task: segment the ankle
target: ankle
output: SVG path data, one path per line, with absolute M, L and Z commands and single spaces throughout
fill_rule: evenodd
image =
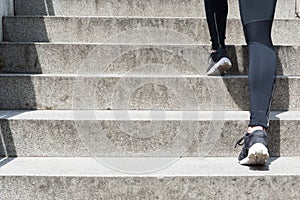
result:
M 252 127 L 248 127 L 247 132 L 247 133 L 251 133 L 250 134 L 257 130 L 264 130 L 265 132 L 265 128 L 261 126 L 254 126 Z

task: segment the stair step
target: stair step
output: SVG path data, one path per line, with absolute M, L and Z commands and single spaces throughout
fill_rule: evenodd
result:
M 188 18 L 184 17 L 180 18 L 166 17 L 157 18 L 135 17 L 45 17 L 20 16 L 16 17 L 5 17 L 3 20 L 4 41 L 17 42 L 95 42 L 102 43 L 106 42 L 115 43 L 137 43 L 172 44 L 176 43 L 191 44 L 207 43 L 210 40 L 206 20 L 205 18 Z M 300 41 L 300 34 L 294 34 L 300 32 L 299 19 L 275 19 L 272 35 L 274 44 L 285 44 L 298 45 Z M 245 41 L 240 19 L 229 19 L 228 22 L 227 44 L 244 44 Z
M 2 74 L 0 77 L 0 85 L 2 85 L 0 92 L 0 109 L 24 110 L 31 109 L 63 110 L 66 109 L 95 109 L 148 110 L 244 110 L 248 110 L 249 106 L 248 93 L 248 80 L 247 76 L 227 76 L 221 77 L 193 76 L 186 76 L 170 74 L 157 76 L 125 75 L 51 75 L 46 74 L 40 75 L 12 74 Z M 300 110 L 299 99 L 299 86 L 300 76 L 295 76 L 285 77 L 279 76 L 277 80 L 272 109 L 280 111 L 292 110 L 296 111 Z
M 1 43 L 0 48 L 0 65 L 2 73 L 33 73 L 56 74 L 72 74 L 91 73 L 114 74 L 153 74 L 172 73 L 184 75 L 205 75 L 207 68 L 210 49 L 210 45 L 153 45 L 131 44 L 89 44 L 79 43 L 75 44 L 71 43 Z M 300 75 L 300 58 L 299 56 L 300 46 L 276 46 L 275 48 L 278 55 L 278 75 L 292 76 L 293 75 Z M 246 46 L 236 45 L 228 47 L 228 56 L 231 58 L 233 66 L 229 74 L 248 74 L 248 55 Z
M 114 111 L 101 111 L 57 110 L 44 110 L 42 111 L 0 111 L 0 123 L 1 129 L 0 136 L 2 140 L 0 144 L 0 156 L 43 157 L 71 157 L 112 156 L 121 157 L 128 156 L 143 157 L 156 156 L 189 157 L 193 156 L 200 157 L 236 157 L 242 148 L 234 148 L 235 142 L 242 137 L 248 124 L 249 113 L 245 111 L 161 111 L 128 111 L 124 110 Z M 299 139 L 298 135 L 300 124 L 300 111 L 270 112 L 270 125 L 268 132 L 269 152 L 271 156 L 300 156 L 298 149 Z
M 1 162 L 2 166 L 0 169 L 1 198 L 6 199 L 102 199 L 200 199 L 299 199 L 298 187 L 300 183 L 300 157 L 295 157 L 291 158 L 282 157 L 278 158 L 271 158 L 269 164 L 265 167 L 249 167 L 237 165 L 236 158 L 182 158 L 159 170 L 153 165 L 146 167 L 158 170 L 151 173 L 134 174 L 133 170 L 129 172 L 123 169 L 124 165 L 122 161 L 129 162 L 128 159 L 113 158 L 116 162 L 112 161 L 112 165 L 106 160 L 87 158 L 25 158 L 5 159 Z M 145 167 L 145 160 L 137 161 L 140 166 Z M 119 172 L 120 169 L 126 172 Z M 104 165 L 108 163 L 108 167 Z
M 238 11 L 238 0 L 229 0 L 228 39 L 228 54 L 233 63 L 233 69 L 224 77 L 205 77 L 208 56 L 210 51 L 208 28 L 206 23 L 203 0 L 105 0 L 14 0 L 16 16 L 3 17 L 4 43 L 0 43 L 0 110 L 0 199 L 193 199 L 300 199 L 298 191 L 300 180 L 300 160 L 298 135 L 300 124 L 299 85 L 300 77 L 299 58 L 300 36 L 299 20 L 295 16 L 295 0 L 278 0 L 272 35 L 278 57 L 278 76 L 268 132 L 269 152 L 271 157 L 266 166 L 252 167 L 240 166 L 236 160 L 241 148 L 234 148 L 235 142 L 244 135 L 249 118 L 248 81 L 248 55 Z
M 84 16 L 158 16 L 162 17 L 166 16 L 183 17 L 205 17 L 204 2 L 203 0 L 191 0 L 187 1 L 177 0 L 143 0 L 145 1 L 137 0 L 108 0 L 104 1 L 100 0 L 53 0 L 49 1 L 39 0 L 15 0 L 15 15 L 41 15 Z M 277 0 L 277 10 L 275 16 L 277 18 L 291 18 L 295 17 L 295 0 Z M 239 8 L 238 1 L 234 0 L 228 0 L 229 8 L 229 17 L 239 17 Z

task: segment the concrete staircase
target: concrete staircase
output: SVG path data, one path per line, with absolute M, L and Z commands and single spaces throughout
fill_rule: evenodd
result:
M 249 118 L 247 86 L 248 57 L 238 13 L 238 0 L 229 0 L 228 39 L 228 52 L 233 62 L 233 69 L 225 77 L 209 77 L 205 75 L 210 46 L 202 0 L 149 0 L 145 1 L 131 0 L 15 0 L 15 16 L 3 17 L 3 41 L 0 45 L 0 110 L 0 157 L 0 199 L 299 199 L 300 173 L 299 132 L 300 126 L 300 56 L 300 29 L 300 22 L 296 15 L 295 0 L 279 0 L 273 30 L 273 36 L 278 58 L 278 79 L 270 118 L 269 141 L 270 161 L 266 167 L 247 167 L 238 165 L 236 158 L 241 148 L 234 149 L 234 144 L 244 133 Z

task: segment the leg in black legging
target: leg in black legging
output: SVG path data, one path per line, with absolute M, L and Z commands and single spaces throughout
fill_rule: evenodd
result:
M 212 47 L 213 50 L 217 50 L 220 46 L 224 48 L 225 48 L 225 44 L 226 24 L 228 12 L 228 7 L 227 0 L 205 0 L 205 4 L 206 16 L 209 29 L 210 37 L 211 37 Z
M 222 48 L 225 48 L 226 30 L 227 21 L 228 9 L 228 5 L 227 0 L 217 0 L 218 2 L 218 4 L 216 12 L 216 19 L 219 35 L 219 43 Z
M 267 133 L 263 129 L 268 127 L 268 119 L 269 111 L 273 94 L 276 77 L 276 57 L 271 38 L 271 31 L 276 3 L 276 0 L 239 0 L 240 4 L 240 9 L 243 26 L 247 44 L 248 44 L 249 56 L 249 83 L 250 105 L 250 111 L 251 115 L 247 134 L 236 143 L 244 146 L 238 158 L 240 164 L 244 165 L 257 165 L 266 164 L 269 156 L 268 151 Z M 243 139 L 244 143 L 240 143 Z
M 271 31 L 274 15 L 276 3 L 276 0 L 240 0 L 240 9 L 243 26 L 247 44 L 248 44 L 249 56 L 249 84 L 250 106 L 251 117 L 250 118 L 249 127 L 257 126 L 261 126 L 268 129 L 268 119 L 269 111 L 273 94 L 276 77 L 276 57 L 271 38 Z

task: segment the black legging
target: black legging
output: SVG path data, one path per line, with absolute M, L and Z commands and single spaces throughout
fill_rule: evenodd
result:
M 271 30 L 274 17 L 275 8 L 277 0 L 239 0 L 240 6 L 240 12 L 245 36 L 249 52 L 249 84 L 250 106 L 250 111 L 251 115 L 250 119 L 249 126 L 261 126 L 268 129 L 268 117 L 275 84 L 277 67 L 276 66 L 276 57 L 271 38 Z
M 226 23 L 228 11 L 228 7 L 227 0 L 205 0 L 205 8 L 207 21 L 212 44 L 212 49 L 217 50 L 220 46 L 224 48 L 225 48 L 225 43 Z

